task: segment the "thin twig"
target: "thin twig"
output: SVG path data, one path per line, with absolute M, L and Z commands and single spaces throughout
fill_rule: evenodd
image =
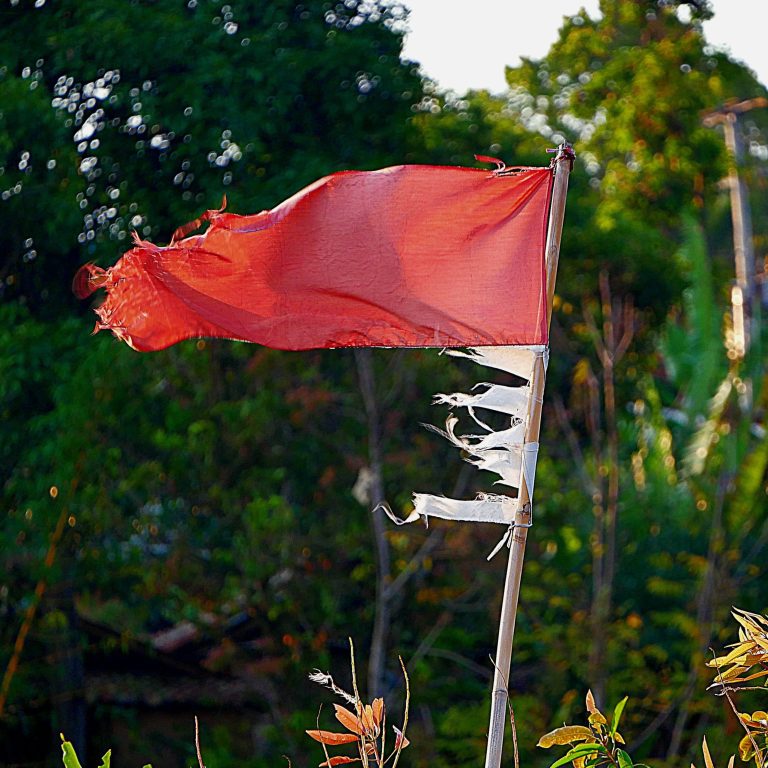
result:
M 197 716 L 194 716 L 195 734 L 195 744 L 197 757 L 199 768 L 205 768 L 201 753 L 200 743 L 199 738 L 199 727 L 198 720 Z
M 578 469 L 584 491 L 592 498 L 599 491 L 593 479 L 589 474 L 586 468 L 586 462 L 575 431 L 569 420 L 568 413 L 562 398 L 559 394 L 555 394 L 552 400 L 554 407 L 557 420 L 561 427 L 565 435 L 570 450 L 575 459 L 575 463 Z
M 761 751 L 756 742 L 749 728 L 742 719 L 730 695 L 730 689 L 723 686 L 722 693 L 728 702 L 738 721 L 745 730 L 755 752 L 755 760 L 759 768 L 764 768 L 765 762 L 761 757 Z M 722 674 L 720 670 L 721 665 L 718 662 L 717 657 L 712 648 L 710 648 L 715 664 L 717 671 L 717 677 L 722 680 Z
M 451 612 L 447 611 L 443 611 L 433 626 L 421 642 L 410 659 L 409 664 L 413 667 L 421 658 L 427 654 L 442 631 L 450 622 L 452 618 Z
M 327 765 L 330 767 L 330 757 L 325 743 L 321 740 L 320 742 L 323 750 Z M 322 709 L 322 703 L 321 703 L 317 713 L 316 722 L 318 731 L 322 734 L 322 731 L 320 725 L 320 716 Z
M 381 736 L 381 760 L 379 764 L 380 768 L 382 768 L 387 763 L 385 758 L 386 754 L 386 705 L 384 705 L 382 709 Z
M 368 768 L 368 757 L 365 742 L 365 729 L 361 718 L 363 705 L 359 693 L 356 676 L 356 669 L 353 639 L 349 637 L 351 671 L 353 688 L 355 699 L 355 712 L 361 736 L 360 740 L 361 744 L 360 752 L 363 768 Z
M 404 677 L 406 692 L 404 711 L 403 724 L 399 741 L 392 766 L 392 768 L 396 768 L 405 741 L 408 719 L 410 700 L 410 688 L 408 675 L 403 661 L 401 656 L 398 657 Z
M 14 644 L 13 652 L 6 668 L 0 687 L 0 719 L 2 718 L 8 699 L 12 681 L 18 669 L 25 643 L 47 587 L 49 578 L 56 556 L 58 546 L 66 528 L 66 523 L 70 515 L 68 504 L 64 504 L 62 508 L 55 528 L 50 538 L 49 545 L 44 562 L 44 572 L 36 584 L 32 599 L 28 607 Z M 82 461 L 81 456 L 76 465 L 74 476 L 70 484 L 69 495 L 70 501 L 73 497 L 79 483 Z
M 582 308 L 582 313 L 585 325 L 593 342 L 597 354 L 602 363 L 607 355 L 607 350 L 598 330 L 594 318 L 585 303 Z

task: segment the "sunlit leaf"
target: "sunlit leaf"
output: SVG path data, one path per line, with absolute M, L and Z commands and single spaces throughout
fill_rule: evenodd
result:
M 103 756 L 99 768 L 110 768 L 111 760 L 111 750 L 108 750 Z
M 611 735 L 615 734 L 617 730 L 619 722 L 625 707 L 628 700 L 626 695 L 622 700 L 618 702 L 614 710 L 610 731 Z
M 371 705 L 363 705 L 362 702 L 358 702 L 356 708 L 360 722 L 364 731 L 372 732 L 374 729 L 374 724 L 373 711 Z
M 396 735 L 395 744 L 395 749 L 403 749 L 408 746 L 410 742 L 396 726 L 393 726 Z
M 634 765 L 632 760 L 628 753 L 622 749 L 618 749 L 617 753 L 619 768 L 633 768 Z
M 79 761 L 73 746 L 71 742 L 65 741 L 63 734 L 59 734 L 62 740 L 63 763 L 66 768 L 82 768 Z
M 706 768 L 714 768 L 714 764 L 709 750 L 707 742 L 706 737 L 703 737 L 702 748 L 705 764 Z
M 359 757 L 340 756 L 335 756 L 319 764 L 319 768 L 333 768 L 334 766 L 357 762 L 361 761 Z
M 755 755 L 754 746 L 749 735 L 745 735 L 739 743 L 738 747 L 740 759 L 745 762 L 750 760 Z
M 755 645 L 751 640 L 737 644 L 726 656 L 720 657 L 707 661 L 707 665 L 711 667 L 721 667 L 733 663 L 746 654 Z
M 342 706 L 334 703 L 335 715 L 338 721 L 345 727 L 354 733 L 358 735 L 362 733 L 361 725 L 354 713 Z
M 600 712 L 596 706 L 594 697 L 590 688 L 587 692 L 585 699 L 587 711 L 591 714 L 593 713 Z
M 592 730 L 585 726 L 573 725 L 575 726 L 565 726 L 555 729 L 544 735 L 538 741 L 537 746 L 544 748 L 549 748 L 552 746 L 561 746 L 578 741 L 583 741 L 588 739 L 593 740 Z
M 606 753 L 605 749 L 602 745 L 596 744 L 580 744 L 573 748 L 564 756 L 552 764 L 549 768 L 557 768 L 579 758 L 586 758 L 595 753 Z
M 354 734 L 340 733 L 336 733 L 320 730 L 307 730 L 306 733 L 312 738 L 317 741 L 327 745 L 337 745 L 357 742 L 359 737 Z
M 590 724 L 595 725 L 606 725 L 607 721 L 604 715 L 597 710 L 589 715 L 588 719 Z
M 383 698 L 375 698 L 372 703 L 372 707 L 373 715 L 374 722 L 377 727 L 381 725 L 385 709 L 384 704 Z

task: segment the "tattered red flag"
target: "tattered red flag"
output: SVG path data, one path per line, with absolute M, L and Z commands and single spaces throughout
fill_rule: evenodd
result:
M 106 288 L 107 299 L 96 311 L 100 320 L 96 329 L 109 329 L 138 351 L 160 350 L 186 338 L 221 337 L 253 342 L 284 350 L 356 346 L 425 347 L 543 344 L 547 341 L 544 252 L 553 173 L 549 167 L 491 171 L 459 167 L 399 166 L 370 172 L 340 172 L 319 180 L 268 212 L 245 216 L 210 210 L 199 219 L 211 223 L 206 232 L 160 247 L 140 240 L 109 270 L 85 265 L 75 279 L 75 292 L 84 297 L 100 286 Z

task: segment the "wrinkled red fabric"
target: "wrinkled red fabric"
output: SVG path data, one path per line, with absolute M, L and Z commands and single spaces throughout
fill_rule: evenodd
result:
M 138 351 L 160 350 L 186 338 L 223 337 L 291 350 L 355 346 L 440 347 L 547 343 L 544 253 L 552 174 L 549 168 L 532 168 L 507 174 L 460 167 L 398 166 L 371 172 L 340 172 L 319 180 L 271 210 L 246 217 L 214 210 L 206 215 L 211 224 L 206 232 L 160 247 L 140 241 L 107 271 L 87 264 L 75 280 L 80 296 L 104 286 L 108 297 L 96 311 L 100 319 L 96 329 L 109 329 Z

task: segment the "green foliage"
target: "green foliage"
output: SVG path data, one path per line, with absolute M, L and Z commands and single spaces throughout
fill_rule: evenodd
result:
M 62 756 L 64 768 L 82 768 L 77 756 L 76 752 L 71 742 L 66 741 L 63 735 L 61 735 L 62 745 Z M 111 762 L 111 750 L 108 750 L 102 757 L 98 768 L 110 768 Z M 143 768 L 151 768 L 151 766 L 146 766 Z

